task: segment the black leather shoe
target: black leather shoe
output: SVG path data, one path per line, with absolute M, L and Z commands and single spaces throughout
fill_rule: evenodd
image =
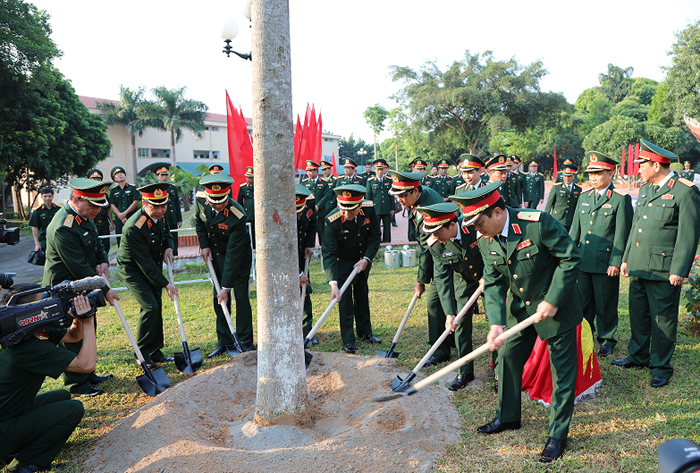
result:
M 494 419 L 493 421 L 477 428 L 477 432 L 485 434 L 494 434 L 499 433 L 506 430 L 517 430 L 521 428 L 521 421 L 505 422 L 501 423 L 498 419 Z
M 356 345 L 354 344 L 344 344 L 343 348 L 345 352 L 351 354 L 355 354 L 356 352 Z
M 224 346 L 217 346 L 212 352 L 207 355 L 207 359 L 208 357 L 210 359 L 221 355 L 227 352 Z
M 319 341 L 316 336 L 312 337 L 311 342 L 312 345 L 319 345 Z
M 113 374 L 108 374 L 106 375 L 93 375 L 89 380 L 89 382 L 93 385 L 97 385 L 111 378 L 113 378 Z
M 613 351 L 613 348 L 611 347 L 605 346 L 601 346 L 599 351 L 598 354 L 601 357 L 605 357 L 611 355 Z
M 94 397 L 99 395 L 104 394 L 104 391 L 98 388 L 92 387 L 87 391 L 79 395 L 81 397 Z
M 27 464 L 29 465 L 24 465 L 12 470 L 4 470 L 7 471 L 11 471 L 14 473 L 28 473 L 45 472 L 51 470 L 51 465 L 45 467 L 32 464 Z
M 566 440 L 558 440 L 550 438 L 549 437 L 539 460 L 539 461 L 543 463 L 548 463 L 553 461 L 559 458 L 563 455 L 564 450 L 566 446 Z
M 392 223 L 393 228 L 394 227 L 398 227 L 398 224 Z
M 362 339 L 370 342 L 371 343 L 378 344 L 382 343 L 382 340 L 372 335 L 367 335 L 365 334 L 362 338 Z
M 165 363 L 174 362 L 174 358 L 165 356 L 162 356 L 158 359 L 157 359 L 152 360 L 156 363 Z
M 642 366 L 631 362 L 625 358 L 625 359 L 612 360 L 611 364 L 617 366 L 624 368 L 640 367 Z
M 661 376 L 653 376 L 652 379 L 651 383 L 651 387 L 655 388 L 659 388 L 665 386 L 669 384 L 669 379 Z
M 241 350 L 244 352 L 254 351 L 256 350 L 256 346 L 254 345 L 252 341 L 248 340 L 246 341 L 241 341 L 239 342 Z
M 448 360 L 442 360 L 438 358 L 434 357 L 431 356 L 426 362 L 424 365 L 425 366 L 435 366 Z
M 469 383 L 475 379 L 473 374 L 467 374 L 465 375 L 459 375 L 455 378 L 451 384 L 448 389 L 452 391 L 457 391 L 461 389 Z

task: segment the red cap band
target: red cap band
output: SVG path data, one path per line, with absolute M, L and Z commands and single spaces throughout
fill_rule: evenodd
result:
M 498 191 L 494 191 L 494 192 L 482 200 L 474 203 L 467 206 L 463 207 L 463 214 L 468 217 L 470 213 L 485 206 L 489 207 L 498 201 L 501 196 Z
M 349 203 L 349 204 L 361 202 L 363 199 L 363 195 L 361 195 L 346 197 L 341 194 L 342 195 L 338 195 L 337 200 L 344 203 Z
M 73 192 L 75 196 L 79 197 L 96 199 L 105 197 L 105 193 L 97 192 L 99 193 L 87 192 L 77 189 L 73 189 Z
M 639 156 L 646 159 L 654 162 L 658 162 L 663 164 L 667 164 L 671 162 L 671 159 L 643 149 L 640 149 Z
M 455 218 L 456 214 L 454 212 L 452 213 L 446 214 L 434 217 L 426 218 L 424 218 L 424 223 L 431 224 L 435 224 L 444 223 L 448 221 L 450 221 Z

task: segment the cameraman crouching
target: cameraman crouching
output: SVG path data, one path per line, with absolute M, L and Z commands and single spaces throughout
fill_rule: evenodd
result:
M 53 460 L 83 417 L 84 409 L 80 401 L 71 399 L 70 393 L 63 389 L 52 390 L 38 394 L 46 375 L 56 379 L 65 371 L 88 373 L 94 371 L 96 364 L 96 337 L 93 316 L 86 319 L 74 318 L 71 326 L 67 329 L 47 329 L 14 346 L 0 350 L 0 456 L 14 457 L 5 471 L 26 473 L 50 470 Z M 86 297 L 78 295 L 74 299 L 77 316 L 87 313 L 92 309 Z M 75 342 L 83 340 L 81 351 L 77 354 L 55 346 L 60 342 Z M 21 299 L 17 303 L 28 303 L 40 298 L 42 294 L 30 294 L 25 301 Z M 26 287 L 17 287 L 5 296 L 5 302 L 15 293 L 32 288 Z

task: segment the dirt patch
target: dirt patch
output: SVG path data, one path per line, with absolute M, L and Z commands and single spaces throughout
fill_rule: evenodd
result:
M 235 357 L 230 363 L 202 372 L 164 392 L 151 402 L 124 419 L 100 439 L 85 466 L 92 471 L 109 472 L 259 472 L 282 471 L 325 472 L 329 471 L 362 472 L 430 471 L 435 460 L 449 444 L 458 441 L 460 432 L 459 417 L 444 387 L 432 386 L 415 395 L 384 403 L 372 403 L 372 397 L 390 395 L 389 383 L 398 374 L 405 375 L 407 370 L 398 368 L 393 360 L 328 353 L 315 353 L 313 362 L 306 375 L 314 421 L 311 426 L 281 425 L 262 427 L 253 422 L 257 373 L 255 352 Z

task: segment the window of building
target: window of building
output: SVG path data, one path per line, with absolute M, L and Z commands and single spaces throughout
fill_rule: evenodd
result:
M 195 150 L 193 151 L 194 159 L 220 159 L 220 151 L 208 150 Z
M 138 148 L 138 157 L 142 158 L 146 158 L 150 157 L 150 149 L 148 148 Z
M 217 132 L 219 131 L 219 127 L 215 126 L 206 126 L 205 129 L 208 130 L 212 131 Z
M 170 158 L 170 149 L 151 149 L 151 157 L 156 158 Z

